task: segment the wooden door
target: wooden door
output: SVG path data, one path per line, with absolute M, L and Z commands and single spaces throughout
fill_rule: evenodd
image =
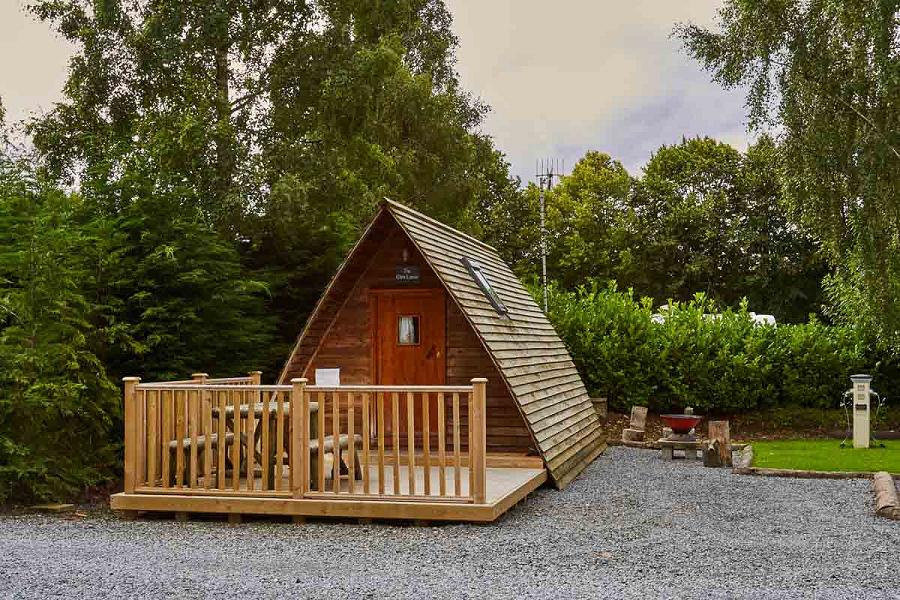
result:
M 372 312 L 375 383 L 381 385 L 444 385 L 446 378 L 446 313 L 445 292 L 441 289 L 411 290 L 378 290 L 372 292 L 371 302 Z M 407 417 L 405 395 L 401 398 L 399 419 L 401 431 L 406 431 Z M 430 422 L 435 432 L 437 414 L 436 397 L 431 397 Z M 421 426 L 421 402 L 417 395 L 416 402 L 415 420 L 417 431 Z

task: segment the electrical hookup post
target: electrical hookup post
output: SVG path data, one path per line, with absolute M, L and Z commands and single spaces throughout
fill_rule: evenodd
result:
M 853 448 L 869 448 L 871 439 L 871 386 L 872 376 L 863 374 L 851 376 L 852 387 L 853 443 Z

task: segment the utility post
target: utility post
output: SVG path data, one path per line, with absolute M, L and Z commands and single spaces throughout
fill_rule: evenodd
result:
M 544 188 L 545 184 L 548 191 L 552 188 L 554 178 L 561 178 L 564 171 L 564 162 L 561 169 L 558 159 L 541 159 L 536 165 L 536 176 L 538 180 L 540 192 L 539 196 L 540 214 L 540 242 L 543 297 L 543 307 L 545 314 L 548 312 L 548 292 L 547 269 L 547 252 L 545 216 L 545 203 Z

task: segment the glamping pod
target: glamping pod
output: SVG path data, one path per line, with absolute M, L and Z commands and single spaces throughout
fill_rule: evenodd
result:
M 462 385 L 477 377 L 487 378 L 487 452 L 541 456 L 553 483 L 562 489 L 605 449 L 605 439 L 596 414 L 567 349 L 535 301 L 494 248 L 399 203 L 387 200 L 336 274 L 309 319 L 280 375 L 282 384 L 296 377 L 306 377 L 314 386 L 316 373 L 339 373 L 340 384 Z
M 568 484 L 606 447 L 599 420 L 567 350 L 538 306 L 492 247 L 398 203 L 386 200 L 326 289 L 302 331 L 275 384 L 263 384 L 261 374 L 213 379 L 203 372 L 181 381 L 142 382 L 139 377 L 124 378 L 125 491 L 112 496 L 111 506 L 129 516 L 141 511 L 173 511 L 182 517 L 195 512 L 228 514 L 232 521 L 245 514 L 398 519 L 492 521 L 548 480 L 560 489 Z

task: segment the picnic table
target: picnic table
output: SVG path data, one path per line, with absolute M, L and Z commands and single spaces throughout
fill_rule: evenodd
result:
M 264 402 L 238 405 L 240 419 L 248 419 L 252 405 L 255 423 L 252 447 L 258 459 L 257 464 L 262 464 L 261 457 L 256 451 L 257 445 L 261 445 L 262 429 L 260 422 L 263 418 L 266 407 Z M 229 430 L 233 430 L 235 406 L 231 404 L 226 404 L 223 411 L 217 406 L 211 407 L 212 417 L 217 420 L 222 412 L 224 412 L 225 424 Z M 291 405 L 286 401 L 283 405 L 282 418 L 284 422 L 284 431 L 283 442 L 285 446 L 279 450 L 284 452 L 290 438 L 290 423 Z M 270 442 L 267 451 L 270 459 L 268 462 L 270 471 L 274 472 L 278 449 L 275 435 L 269 435 Z M 268 411 L 270 422 L 270 431 L 275 431 L 275 422 L 278 417 L 277 402 L 268 402 Z M 315 438 L 318 434 L 318 420 L 310 417 L 310 437 Z M 318 413 L 319 407 L 318 402 L 309 402 L 309 413 L 311 417 Z M 274 478 L 271 474 L 268 479 L 270 488 L 274 487 Z

